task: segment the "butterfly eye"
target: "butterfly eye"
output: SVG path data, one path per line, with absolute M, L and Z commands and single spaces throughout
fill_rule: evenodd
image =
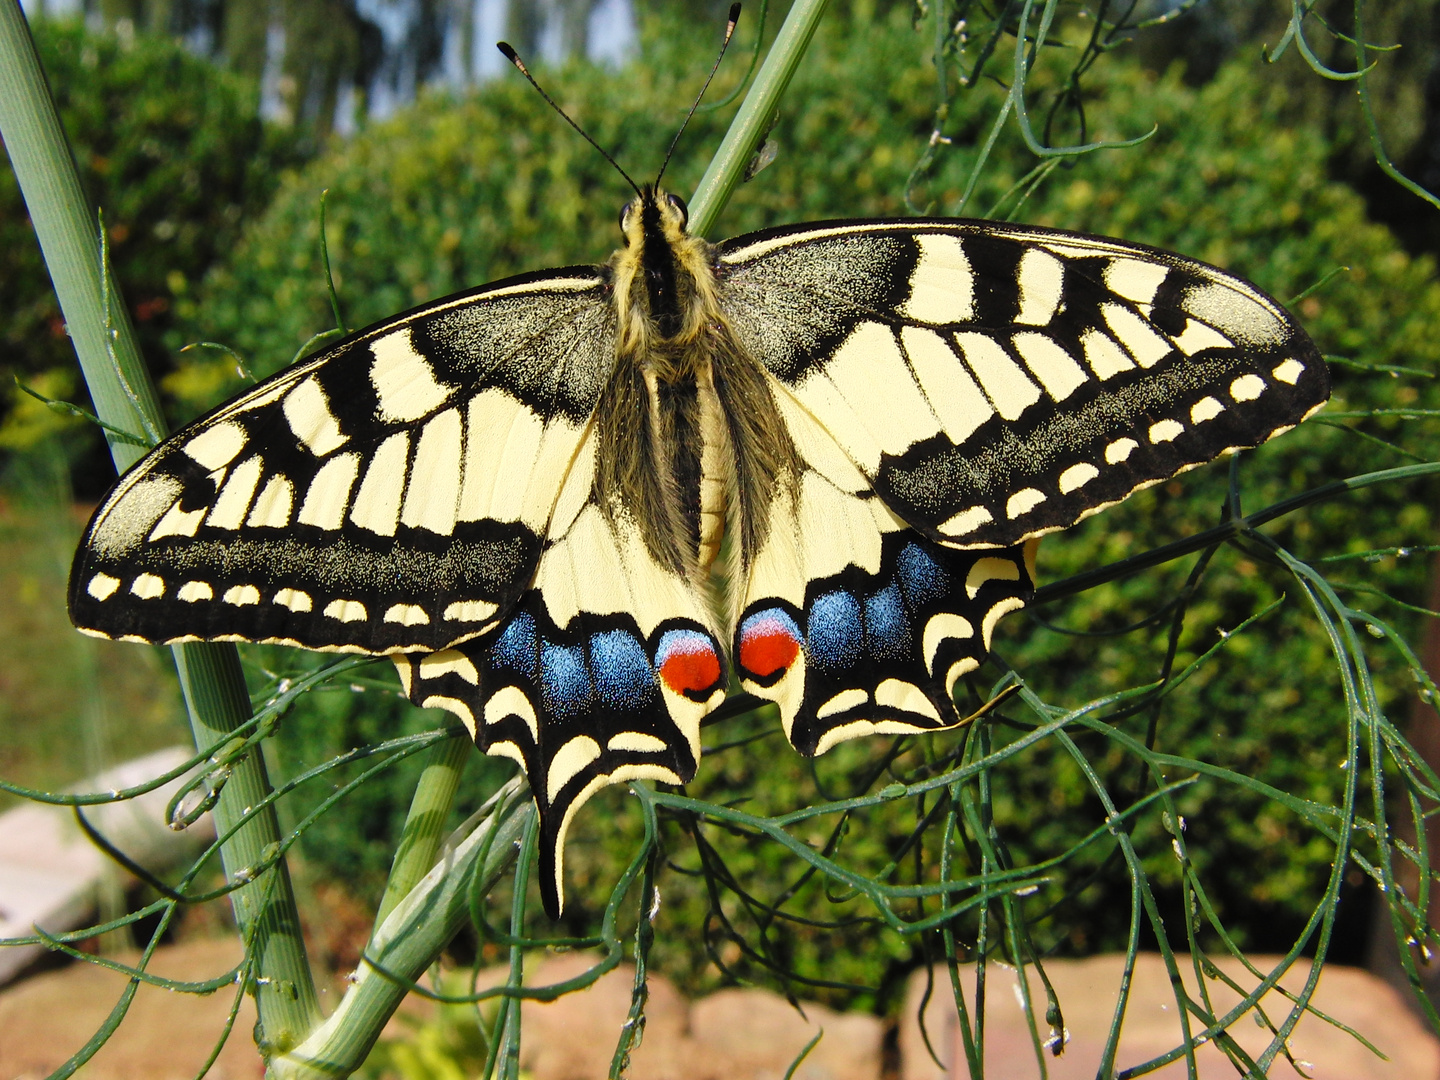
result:
M 680 197 L 676 195 L 667 193 L 666 196 L 671 205 L 679 215 L 682 227 L 688 222 L 688 208 L 684 200 Z
M 618 220 L 620 230 L 628 247 L 629 239 L 626 233 L 626 220 L 631 205 L 627 203 L 620 208 Z

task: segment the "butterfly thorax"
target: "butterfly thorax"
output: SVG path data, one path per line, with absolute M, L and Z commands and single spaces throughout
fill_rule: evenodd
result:
M 610 259 L 618 321 L 619 354 L 645 358 L 651 365 L 664 365 L 666 355 L 672 358 L 687 345 L 693 344 L 706 328 L 721 318 L 717 302 L 711 245 L 686 233 L 686 209 L 677 197 L 648 187 L 622 211 L 621 227 L 625 245 Z
M 637 526 L 654 558 L 674 572 L 695 580 L 703 579 L 717 557 L 727 528 L 738 533 L 737 556 L 743 565 L 757 546 L 766 519 L 758 509 L 787 470 L 795 474 L 794 451 L 777 416 L 760 367 L 737 342 L 720 306 L 713 246 L 687 233 L 685 204 L 670 194 L 647 187 L 625 208 L 620 221 L 626 244 L 609 261 L 618 331 L 616 366 L 605 394 L 612 400 L 600 409 L 600 458 L 596 479 L 602 503 Z

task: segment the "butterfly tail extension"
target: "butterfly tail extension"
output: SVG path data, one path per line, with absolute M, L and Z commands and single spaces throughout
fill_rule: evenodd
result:
M 699 759 L 699 722 L 722 699 L 727 675 L 718 644 L 709 630 L 692 620 L 670 619 L 645 634 L 631 615 L 577 616 L 564 629 L 554 623 L 541 592 L 529 592 L 496 633 L 442 652 L 396 656 L 407 693 L 419 706 L 449 709 L 465 722 L 483 753 L 514 759 L 526 771 L 541 818 L 540 887 L 547 913 L 558 919 L 563 909 L 563 845 L 572 820 L 584 802 L 604 786 L 643 778 L 678 785 L 692 779 Z

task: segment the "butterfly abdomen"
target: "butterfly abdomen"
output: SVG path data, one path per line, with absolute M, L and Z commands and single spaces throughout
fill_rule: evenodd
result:
M 734 475 L 733 460 L 723 408 L 715 391 L 712 366 L 707 364 L 697 381 L 697 387 L 700 454 L 699 459 L 698 495 L 697 564 L 702 571 L 708 571 L 718 557 L 724 534 L 728 509 L 734 500 Z

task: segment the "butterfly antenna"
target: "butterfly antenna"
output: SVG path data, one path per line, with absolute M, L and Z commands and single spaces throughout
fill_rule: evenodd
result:
M 655 181 L 657 188 L 680 138 L 697 109 L 716 73 L 736 29 L 741 8 L 741 3 L 732 3 L 729 11 L 726 29 L 719 53 L 705 82 L 671 143 Z
M 641 189 L 606 150 L 602 147 L 561 108 L 555 101 L 540 85 L 532 75 L 513 47 L 508 42 L 497 42 L 497 48 L 505 57 L 530 83 L 534 88 L 559 116 L 564 120 L 605 158 L 636 192 L 637 196 L 641 194 Z

